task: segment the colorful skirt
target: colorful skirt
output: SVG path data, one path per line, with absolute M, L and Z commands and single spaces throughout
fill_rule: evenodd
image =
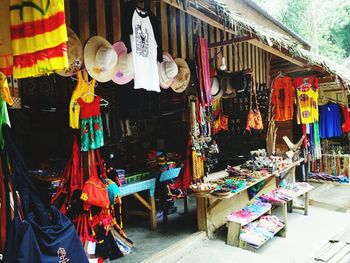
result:
M 87 151 L 99 148 L 103 146 L 104 145 L 103 128 L 102 119 L 100 115 L 99 116 L 95 116 L 83 119 L 80 120 L 81 138 L 81 151 Z

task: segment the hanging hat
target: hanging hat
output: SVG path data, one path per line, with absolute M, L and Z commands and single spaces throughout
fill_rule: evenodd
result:
M 165 52 L 163 52 L 163 62 L 158 64 L 160 86 L 165 89 L 170 88 L 170 87 L 174 81 L 174 79 L 178 73 L 178 66 L 169 53 Z
M 65 70 L 54 71 L 58 74 L 62 76 L 67 77 L 71 76 L 78 71 L 79 71 L 82 66 L 83 62 L 83 49 L 80 40 L 73 30 L 67 27 L 67 33 L 68 37 L 67 48 L 68 61 L 69 67 Z
M 115 75 L 112 79 L 112 81 L 120 85 L 123 85 L 131 81 L 134 77 L 134 71 L 133 66 L 132 53 L 127 53 L 127 49 L 125 45 L 122 41 L 117 41 L 113 46 L 118 56 L 117 71 Z
M 217 99 L 221 98 L 223 94 L 223 90 L 220 85 L 220 81 L 219 81 L 218 77 L 215 77 L 211 78 L 211 94 L 213 99 Z
M 107 82 L 112 79 L 113 76 L 115 76 L 117 69 L 118 56 L 112 45 L 105 39 L 99 36 L 94 36 L 89 39 L 85 45 L 84 52 L 84 56 L 85 66 L 90 76 L 94 79 L 100 82 Z
M 220 80 L 220 84 L 223 91 L 223 95 L 222 98 L 224 99 L 236 97 L 236 91 L 232 86 L 231 80 L 231 76 L 229 74 L 225 74 Z
M 179 58 L 174 59 L 174 60 L 178 67 L 178 73 L 175 78 L 173 83 L 172 83 L 171 87 L 175 92 L 180 93 L 186 90 L 187 87 L 189 83 L 190 79 L 191 76 L 189 67 L 184 59 L 180 58 Z

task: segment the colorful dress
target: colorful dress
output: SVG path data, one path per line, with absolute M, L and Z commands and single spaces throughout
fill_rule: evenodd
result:
M 314 88 L 311 84 L 303 84 L 297 88 L 297 95 L 298 113 L 299 111 L 298 120 L 298 124 L 309 124 L 318 121 L 318 89 Z
M 66 43 L 68 41 L 65 21 L 64 4 L 64 0 L 51 1 L 35 0 L 30 1 L 18 0 L 10 0 L 10 22 L 12 49 L 14 58 L 13 74 L 15 78 L 20 78 L 33 77 L 49 73 L 55 70 L 60 70 L 68 67 L 68 61 Z
M 88 83 L 88 79 L 87 72 L 85 71 L 78 71 L 77 74 L 77 84 L 72 94 L 69 107 L 69 126 L 74 129 L 78 129 L 79 127 L 80 110 L 80 106 L 77 102 L 77 100 L 89 91 L 93 94 L 94 94 L 95 82 L 94 78 L 90 83 Z M 90 102 L 94 101 L 94 95 L 85 95 L 84 97 L 84 101 L 90 103 Z
M 94 101 L 90 103 L 86 102 L 80 98 L 78 100 L 80 107 L 80 119 L 81 141 L 81 151 L 88 151 L 94 149 L 100 148 L 104 145 L 103 130 L 103 126 L 101 117 L 100 106 L 100 102 L 101 98 L 98 96 L 96 96 Z

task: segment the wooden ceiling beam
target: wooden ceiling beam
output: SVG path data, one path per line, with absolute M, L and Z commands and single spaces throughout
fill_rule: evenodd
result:
M 210 43 L 208 46 L 210 48 L 214 48 L 229 45 L 238 43 L 247 42 L 249 40 L 254 39 L 254 37 L 252 36 L 244 36 L 240 37 L 235 37 L 229 40 L 225 40 L 221 42 Z

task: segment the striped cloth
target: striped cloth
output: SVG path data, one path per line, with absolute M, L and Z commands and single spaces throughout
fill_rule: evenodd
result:
M 15 78 L 22 78 L 39 76 L 44 74 L 48 74 L 55 70 L 60 70 L 68 67 L 68 62 L 66 42 L 68 41 L 67 35 L 67 31 L 65 23 L 64 6 L 64 0 L 58 0 L 54 1 L 46 0 L 36 0 L 32 1 L 16 0 L 10 0 L 11 38 L 14 63 L 13 74 Z

